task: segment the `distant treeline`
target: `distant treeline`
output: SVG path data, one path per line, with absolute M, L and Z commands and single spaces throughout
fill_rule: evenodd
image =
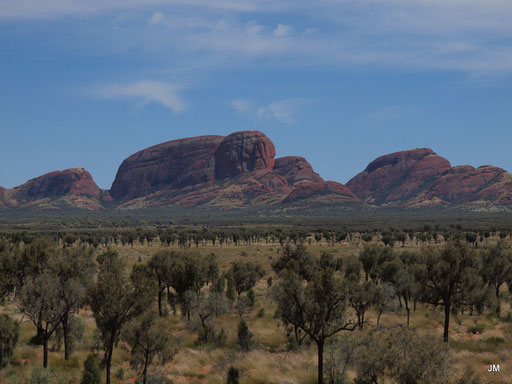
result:
M 117 245 L 128 246 L 143 245 L 152 246 L 156 243 L 166 247 L 195 248 L 208 246 L 219 247 L 227 245 L 278 244 L 283 245 L 288 242 L 293 244 L 306 243 L 310 245 L 316 243 L 339 244 L 345 241 L 357 241 L 367 243 L 374 241 L 381 242 L 385 245 L 393 246 L 397 244 L 405 245 L 406 241 L 414 241 L 419 245 L 444 242 L 456 235 L 476 247 L 485 240 L 493 236 L 498 236 L 502 239 L 512 236 L 512 231 L 503 227 L 492 226 L 488 228 L 477 227 L 469 230 L 459 225 L 451 224 L 444 228 L 438 225 L 432 226 L 427 224 L 415 227 L 397 229 L 393 228 L 383 230 L 377 229 L 348 229 L 344 226 L 340 228 L 324 228 L 308 229 L 300 227 L 291 227 L 266 229 L 256 228 L 246 228 L 218 229 L 205 227 L 199 228 L 154 227 L 128 229 L 97 229 L 85 230 L 71 229 L 67 230 L 25 231 L 8 231 L 0 232 L 0 237 L 12 244 L 29 244 L 37 237 L 44 236 L 65 247 L 76 245 L 86 245 L 95 247 Z

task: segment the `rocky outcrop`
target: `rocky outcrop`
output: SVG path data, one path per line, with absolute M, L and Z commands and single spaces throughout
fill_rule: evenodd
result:
M 112 198 L 119 203 L 122 209 L 160 206 L 165 205 L 200 206 L 231 208 L 271 206 L 290 201 L 296 201 L 318 195 L 343 196 L 344 200 L 359 199 L 341 184 L 332 185 L 326 184 L 303 157 L 286 157 L 275 160 L 275 147 L 271 140 L 259 131 L 243 131 L 224 136 L 206 136 L 172 141 L 142 150 L 123 161 L 110 191 Z M 305 189 L 305 184 L 316 184 L 313 188 Z M 297 187 L 301 190 L 293 194 Z
M 479 203 L 500 204 L 510 204 L 512 200 L 512 176 L 503 169 L 492 166 L 484 166 L 477 168 L 470 166 L 461 166 L 451 167 L 449 161 L 437 155 L 430 149 L 425 148 L 408 151 L 399 152 L 380 157 L 369 164 L 365 170 L 346 184 L 361 199 L 371 204 L 410 207 L 423 207 L 445 205 L 459 205 Z
M 314 170 L 306 159 L 302 157 L 289 156 L 287 157 L 279 158 L 275 160 L 274 172 L 286 179 L 289 185 L 295 185 L 302 182 L 311 182 L 315 183 L 324 181 Z
M 331 181 L 326 182 L 322 181 L 320 182 L 306 183 L 302 183 L 293 190 L 283 201 L 283 203 L 288 203 L 320 196 L 329 196 L 329 200 L 325 202 L 337 203 L 344 202 L 352 203 L 360 201 L 347 186 Z
M 395 201 L 400 201 L 416 194 L 423 185 L 430 180 L 450 169 L 451 165 L 449 161 L 435 154 L 431 149 L 425 148 L 398 152 L 380 157 L 370 163 L 364 171 L 353 178 L 346 184 L 357 196 L 363 200 L 376 204 L 380 204 Z
M 20 199 L 29 200 L 45 198 L 56 198 L 68 195 L 81 195 L 99 199 L 101 194 L 99 187 L 97 186 L 89 172 L 82 168 L 77 168 L 61 171 L 54 171 L 30 180 L 24 184 L 17 188 L 16 196 Z
M 235 177 L 243 173 L 258 170 L 273 170 L 274 166 L 274 158 L 276 154 L 274 144 L 263 133 L 256 131 L 245 131 L 234 133 L 224 138 L 215 152 L 215 175 L 217 179 L 223 179 Z
M 1 198 L 4 207 L 16 207 L 20 208 L 29 207 L 34 207 L 44 209 L 59 209 L 58 206 L 65 206 L 79 208 L 94 209 L 102 209 L 102 192 L 93 179 L 89 172 L 82 168 L 74 168 L 61 171 L 54 171 L 30 180 L 20 186 L 11 189 L 3 190 Z
M 211 181 L 215 178 L 215 152 L 224 138 L 220 136 L 201 136 L 166 142 L 140 151 L 129 157 L 122 162 L 111 188 L 110 193 L 114 199 L 125 201 L 148 195 L 163 190 L 171 190 L 199 184 Z
M 360 208 L 369 206 L 417 208 L 421 207 L 450 206 L 474 209 L 512 209 L 512 175 L 501 168 L 488 165 L 477 168 L 470 166 L 452 167 L 449 161 L 428 148 L 397 152 L 377 158 L 345 185 L 323 180 L 304 157 L 290 156 L 275 159 L 276 151 L 273 142 L 259 131 L 244 131 L 225 136 L 203 136 L 170 141 L 141 150 L 122 161 L 110 191 L 100 189 L 86 170 L 79 168 L 52 172 L 28 181 L 22 185 L 11 189 L 0 188 L 0 206 L 1 210 L 13 208 L 61 209 L 70 207 L 94 210 L 105 209 L 134 209 L 172 205 L 186 207 L 204 207 L 225 209 L 284 206 L 287 210 L 336 205 Z

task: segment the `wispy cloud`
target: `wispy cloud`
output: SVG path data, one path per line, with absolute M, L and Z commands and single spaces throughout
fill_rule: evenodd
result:
M 367 117 L 373 120 L 393 120 L 402 118 L 404 115 L 404 108 L 397 106 L 387 106 L 368 114 Z
M 248 112 L 252 107 L 252 102 L 247 100 L 241 99 L 234 99 L 230 104 L 233 109 L 239 112 Z
M 157 11 L 153 13 L 149 21 L 150 26 L 154 26 L 162 22 L 165 18 L 164 14 L 162 12 L 158 11 Z
M 269 65 L 288 63 L 307 66 L 316 65 L 337 67 L 359 65 L 394 69 L 445 70 L 499 74 L 512 72 L 512 46 L 509 39 L 512 34 L 512 0 L 319 0 L 314 2 L 303 0 L 135 0 L 0 0 L 0 20 L 39 19 L 78 17 L 86 20 L 95 16 L 137 10 L 140 20 L 131 20 L 128 28 L 121 28 L 114 36 L 107 30 L 97 39 L 113 39 L 111 45 L 117 53 L 122 46 L 129 52 L 151 50 L 152 54 L 164 56 L 172 52 L 173 63 L 177 58 L 188 63 L 209 62 L 219 65 L 236 65 L 238 61 L 265 58 L 275 58 L 275 62 L 265 62 Z M 159 28 L 148 28 L 157 24 Z
M 96 97 L 108 99 L 131 99 L 144 105 L 151 103 L 157 103 L 166 107 L 176 113 L 184 111 L 186 107 L 185 103 L 177 93 L 178 89 L 175 85 L 167 83 L 151 81 L 140 81 L 129 84 L 111 84 L 95 86 L 90 90 L 92 95 Z
M 292 29 L 292 27 L 287 25 L 279 24 L 278 24 L 277 28 L 273 32 L 275 36 L 279 37 L 283 37 L 289 35 Z
M 299 106 L 305 102 L 298 99 L 286 99 L 274 101 L 267 104 L 265 103 L 260 104 L 251 100 L 243 99 L 235 99 L 230 104 L 233 109 L 240 113 L 246 113 L 256 117 L 258 120 L 265 120 L 274 119 L 282 122 L 286 124 L 291 125 L 295 123 Z

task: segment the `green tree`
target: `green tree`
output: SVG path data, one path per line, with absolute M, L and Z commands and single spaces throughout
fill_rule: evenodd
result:
M 12 320 L 8 315 L 4 314 L 0 314 L 0 371 L 8 365 L 9 360 L 12 356 L 14 352 L 15 347 L 19 337 L 19 327 L 18 323 Z
M 253 340 L 252 341 L 253 335 L 248 328 L 247 324 L 243 318 L 239 321 L 237 332 L 237 342 L 241 349 L 246 352 L 250 350 L 252 348 Z
M 440 384 L 446 382 L 446 369 L 450 362 L 448 348 L 429 336 L 420 336 L 408 329 L 398 329 L 387 333 L 368 333 L 354 343 L 355 349 L 351 363 L 356 372 L 355 384 L 366 384 L 386 382 L 397 384 Z
M 156 292 L 151 272 L 140 265 L 135 265 L 130 276 L 126 275 L 126 264 L 115 251 L 109 250 L 98 256 L 99 270 L 96 283 L 91 289 L 90 296 L 91 306 L 101 337 L 105 354 L 104 358 L 106 373 L 106 383 L 110 384 L 112 355 L 115 345 L 120 337 L 122 329 L 127 322 L 144 312 L 150 304 Z
M 188 292 L 191 296 L 191 310 L 196 315 L 199 320 L 200 326 L 199 339 L 199 343 L 206 343 L 214 341 L 215 336 L 216 336 L 214 327 L 212 321 L 213 317 L 221 315 L 227 312 L 228 307 L 226 298 L 221 293 L 211 292 L 208 296 L 203 292 L 192 292 Z
M 48 363 L 48 342 L 50 338 L 54 333 L 61 322 L 61 315 L 63 305 L 58 295 L 58 291 L 59 287 L 54 275 L 46 271 L 37 277 L 28 277 L 23 286 L 19 299 L 19 309 L 37 328 L 43 348 L 43 367 L 47 369 Z
M 230 268 L 228 273 L 234 278 L 235 288 L 238 294 L 238 298 L 242 294 L 240 293 L 248 291 L 253 288 L 256 284 L 265 274 L 262 268 L 259 264 L 255 264 L 251 262 L 234 262 Z
M 310 280 L 312 277 L 315 270 L 316 261 L 314 257 L 309 253 L 304 245 L 300 244 L 293 246 L 289 243 L 286 243 L 281 250 L 281 256 L 272 264 L 272 268 L 278 275 L 283 269 L 292 270 L 306 280 Z
M 505 243 L 501 240 L 494 245 L 484 250 L 481 252 L 482 262 L 482 275 L 485 283 L 494 289 L 497 302 L 496 311 L 499 315 L 501 311 L 500 299 L 500 288 L 504 283 L 512 281 L 512 254 L 507 251 Z
M 274 293 L 274 298 L 278 305 L 280 315 L 284 323 L 294 325 L 307 334 L 312 341 L 316 343 L 318 356 L 318 383 L 323 384 L 323 367 L 324 347 L 327 339 L 344 330 L 354 330 L 357 325 L 353 320 L 347 317 L 348 297 L 346 284 L 336 275 L 332 268 L 317 270 L 314 274 L 312 279 L 308 282 L 293 271 L 283 271 Z
M 377 296 L 378 294 L 377 287 L 373 281 L 365 281 L 361 283 L 357 282 L 351 282 L 348 286 L 348 295 L 349 305 L 355 310 L 358 319 L 357 324 L 359 329 L 363 329 L 365 320 L 365 316 L 366 312 L 373 304 L 377 302 Z
M 123 339 L 131 346 L 131 365 L 135 368 L 140 368 L 142 371 L 143 384 L 147 383 L 148 367 L 157 356 L 163 364 L 173 356 L 173 351 L 171 341 L 171 336 L 168 331 L 168 325 L 154 311 L 147 311 L 142 315 L 130 321 L 123 331 Z
M 227 384 L 238 384 L 239 382 L 239 376 L 240 378 L 239 370 L 231 366 L 228 371 L 227 378 Z
M 163 317 L 163 305 L 162 298 L 165 290 L 172 286 L 171 280 L 172 276 L 172 265 L 175 254 L 173 251 L 167 251 L 163 250 L 165 251 L 160 251 L 154 254 L 148 263 L 148 265 L 153 271 L 158 284 L 158 307 L 159 315 Z
M 60 302 L 59 308 L 63 339 L 64 340 L 65 360 L 69 360 L 71 347 L 70 334 L 71 325 L 73 321 L 74 317 L 85 304 L 87 299 L 87 290 L 93 278 L 95 270 L 95 266 L 92 260 L 92 249 L 80 248 L 74 249 L 66 249 L 62 252 L 56 253 L 51 256 L 48 261 L 50 273 L 56 284 L 56 292 L 57 298 Z
M 84 369 L 80 383 L 81 384 L 101 384 L 101 376 L 99 363 L 97 358 L 95 354 L 90 354 L 87 358 L 84 363 Z
M 452 306 L 465 305 L 472 294 L 481 289 L 482 282 L 480 276 L 480 261 L 473 250 L 460 240 L 448 242 L 441 250 L 428 247 L 420 256 L 414 270 L 415 277 L 421 288 L 421 300 L 435 306 L 439 305 L 443 306 L 445 315 L 443 339 L 448 343 L 450 318 Z

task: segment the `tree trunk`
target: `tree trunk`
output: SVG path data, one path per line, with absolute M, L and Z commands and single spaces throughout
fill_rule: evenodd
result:
M 162 309 L 162 299 L 163 289 L 160 289 L 158 293 L 158 306 L 159 316 L 161 317 L 163 316 Z
M 497 302 L 496 311 L 499 316 L 501 310 L 500 301 L 500 295 L 499 286 L 497 286 L 496 289 L 496 296 Z
M 43 336 L 43 367 L 46 368 L 48 367 L 48 338 L 45 336 Z
M 106 370 L 106 384 L 110 384 L 111 368 L 111 363 L 113 352 L 114 347 L 114 343 L 113 336 L 110 341 L 108 346 L 108 350 L 106 352 L 105 366 Z
M 404 294 L 404 302 L 407 313 L 407 326 L 409 329 L 410 323 L 410 313 L 409 302 L 406 296 Z
M 324 344 L 324 340 L 319 340 L 321 341 L 317 341 L 318 355 L 318 384 L 323 384 L 323 356 Z
M 69 360 L 69 326 L 63 322 L 62 323 L 62 336 L 64 339 L 64 360 Z
M 149 358 L 148 353 L 146 353 L 144 366 L 143 375 L 143 384 L 146 384 L 147 378 L 147 371 Z
M 449 331 L 450 314 L 451 308 L 451 304 L 449 303 L 445 303 L 445 316 L 444 331 L 443 338 L 444 342 L 448 343 Z

